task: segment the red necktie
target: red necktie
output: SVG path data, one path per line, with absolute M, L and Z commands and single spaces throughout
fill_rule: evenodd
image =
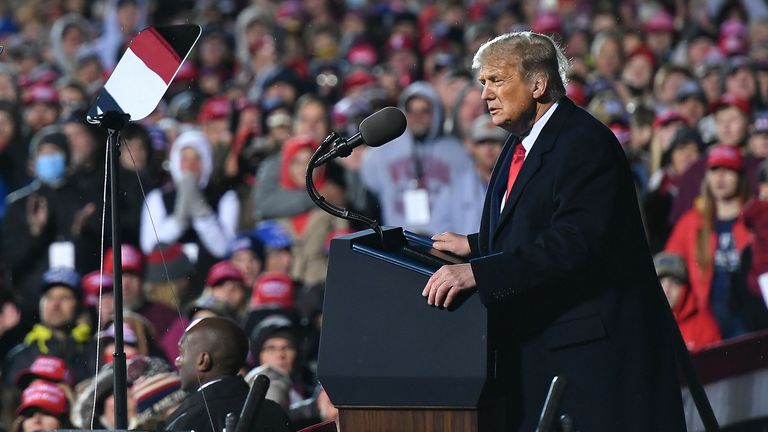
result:
M 510 165 L 507 186 L 505 197 L 505 202 L 508 198 L 510 193 L 516 179 L 519 173 L 524 161 L 526 152 L 524 146 L 519 142 L 514 151 L 513 157 Z

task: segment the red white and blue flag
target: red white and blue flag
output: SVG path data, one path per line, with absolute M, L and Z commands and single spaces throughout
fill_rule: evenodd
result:
M 166 27 L 149 27 L 138 33 L 126 50 L 98 96 L 95 104 L 88 113 L 89 121 L 103 114 L 111 111 L 130 114 L 130 120 L 139 120 L 149 115 L 156 107 L 202 32 L 200 27 L 195 25 L 179 25 Z

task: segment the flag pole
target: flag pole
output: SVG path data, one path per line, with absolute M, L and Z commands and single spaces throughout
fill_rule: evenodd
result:
M 114 330 L 115 346 L 113 354 L 114 382 L 114 415 L 115 429 L 127 429 L 128 424 L 127 411 L 127 376 L 126 355 L 124 351 L 123 324 L 123 301 L 122 278 L 120 221 L 119 198 L 120 194 L 119 183 L 119 133 L 128 122 L 130 118 L 129 114 L 110 111 L 102 115 L 99 120 L 101 125 L 107 128 L 108 132 L 107 146 L 108 145 L 111 203 L 111 217 L 113 261 L 114 299 Z

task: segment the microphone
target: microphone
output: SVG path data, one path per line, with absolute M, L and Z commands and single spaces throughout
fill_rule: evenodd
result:
M 270 384 L 270 379 L 265 375 L 259 374 L 255 379 L 248 393 L 240 414 L 239 420 L 233 432 L 246 432 L 254 429 L 255 422 L 258 418 Z
M 317 160 L 314 166 L 318 167 L 333 158 L 349 156 L 354 148 L 366 143 L 369 147 L 378 147 L 402 135 L 405 130 L 407 123 L 404 114 L 397 108 L 390 106 L 378 111 L 365 118 L 360 124 L 358 133 L 347 139 L 339 137 L 334 141 L 333 146 L 327 153 Z

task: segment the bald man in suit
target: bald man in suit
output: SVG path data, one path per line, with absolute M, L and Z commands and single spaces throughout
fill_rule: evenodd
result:
M 226 415 L 231 412 L 239 416 L 250 388 L 238 373 L 245 361 L 248 350 L 248 341 L 244 331 L 231 320 L 218 317 L 210 317 L 193 321 L 187 328 L 179 343 L 180 354 L 175 361 L 180 373 L 182 389 L 191 393 L 165 421 L 166 429 L 174 431 L 194 430 L 198 432 L 221 432 L 225 426 Z M 287 432 L 291 430 L 287 414 L 272 400 L 265 400 L 252 430 L 260 432 Z

